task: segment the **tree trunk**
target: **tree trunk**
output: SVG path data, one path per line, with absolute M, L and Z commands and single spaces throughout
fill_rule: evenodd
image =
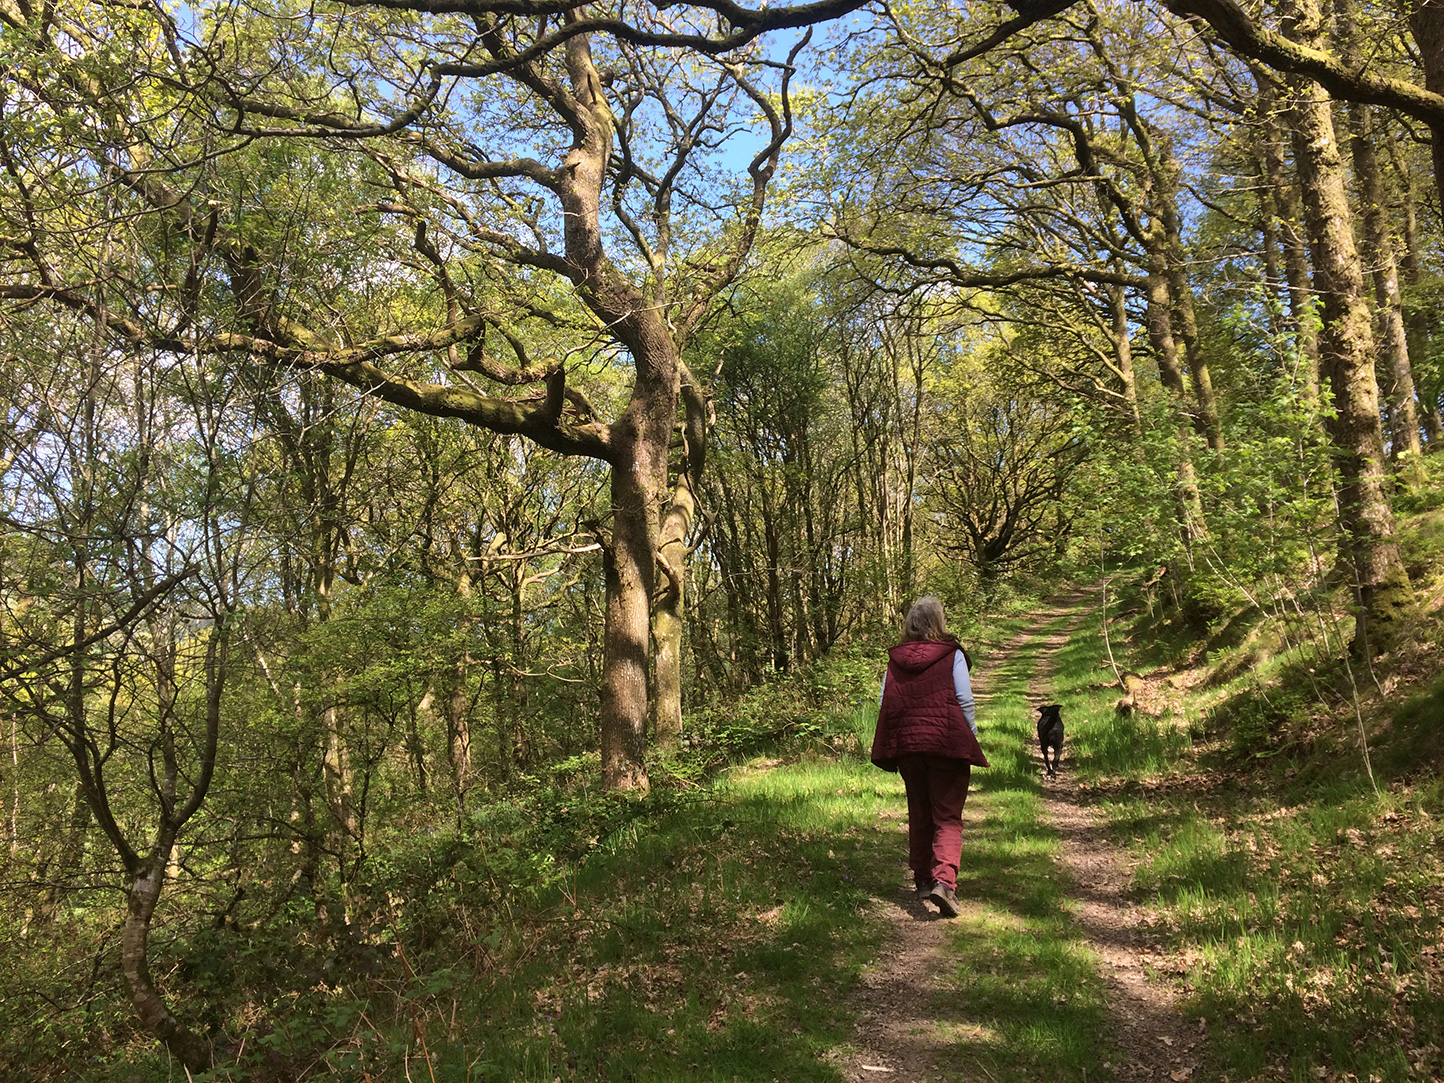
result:
M 1212 451 L 1223 451 L 1224 442 L 1210 371 L 1203 354 L 1198 331 L 1192 290 L 1185 265 L 1180 222 L 1177 209 L 1177 179 L 1181 170 L 1171 151 L 1167 150 L 1161 170 L 1164 175 L 1157 180 L 1155 192 L 1164 229 L 1166 264 L 1174 316 L 1176 338 L 1182 338 L 1189 376 L 1197 403 L 1197 424 Z
M 428 797 L 429 780 L 424 741 L 418 722 L 423 712 L 422 705 L 432 693 L 429 688 L 421 703 L 414 704 L 409 712 L 405 742 L 412 761 L 417 789 L 424 802 Z
M 1444 0 L 1418 0 L 1418 2 L 1400 5 L 1406 12 L 1410 28 L 1418 49 L 1426 89 L 1436 94 L 1444 94 Z M 1432 155 L 1436 189 L 1444 202 L 1444 127 L 1435 126 L 1431 130 Z
M 663 322 L 652 311 L 628 317 L 637 322 L 627 329 L 638 372 L 631 401 L 612 430 L 611 492 L 613 505 L 612 543 L 603 551 L 606 593 L 600 723 L 603 783 L 608 789 L 645 791 L 649 786 L 643 758 L 649 713 L 648 676 L 651 604 L 658 554 L 658 508 L 666 488 L 668 449 L 680 395 L 681 365 Z
M 1365 252 L 1373 284 L 1379 347 L 1386 366 L 1380 389 L 1385 393 L 1390 415 L 1390 457 L 1410 456 L 1408 472 L 1419 478 L 1421 443 L 1413 377 L 1400 296 L 1395 248 L 1385 204 L 1384 183 L 1374 147 L 1376 136 L 1371 107 L 1352 102 L 1347 106 L 1354 172 L 1363 209 Z M 1336 0 L 1336 23 L 1344 57 L 1358 59 L 1353 0 Z
M 926 356 L 918 343 L 926 334 L 922 327 L 913 328 L 909 320 L 909 356 L 913 385 L 907 437 L 903 444 L 905 460 L 905 479 L 901 512 L 902 519 L 900 541 L 900 576 L 901 596 L 910 602 L 916 595 L 916 557 L 914 549 L 914 514 L 917 504 L 916 497 L 919 457 L 924 450 L 923 431 L 923 420 L 928 399 L 924 391 Z M 900 395 L 900 409 L 907 404 L 907 400 Z M 816 552 L 810 547 L 808 552 Z
M 620 452 L 610 481 L 615 515 L 611 543 L 603 552 L 606 590 L 603 641 L 603 674 L 600 708 L 600 743 L 604 786 L 615 790 L 646 789 L 648 784 L 643 759 L 648 711 L 648 662 L 650 599 L 653 587 L 654 537 L 651 501 L 646 485 L 647 466 L 625 451 Z
M 687 540 L 694 524 L 706 446 L 706 404 L 701 390 L 689 378 L 683 382 L 684 415 L 682 459 L 660 527 L 658 560 L 666 580 L 653 617 L 655 688 L 654 742 L 664 751 L 675 751 L 679 746 L 683 726 L 682 705 L 683 644 Z
M 1357 595 L 1356 650 L 1377 652 L 1386 649 L 1402 620 L 1413 611 L 1415 597 L 1399 556 L 1387 478 L 1374 365 L 1370 315 L 1363 294 L 1362 270 L 1354 239 L 1352 218 L 1327 94 L 1315 84 L 1298 81 L 1294 103 L 1294 148 L 1313 256 L 1316 289 L 1322 299 L 1321 368 L 1334 398 L 1334 415 L 1326 424 L 1337 451 L 1340 474 L 1339 515 L 1346 553 L 1352 565 Z M 1293 0 L 1301 42 L 1320 47 L 1322 23 L 1315 0 Z
M 35 873 L 36 883 L 47 885 L 41 890 L 39 916 L 48 922 L 55 918 L 74 883 L 74 871 L 81 859 L 84 851 L 86 835 L 93 819 L 83 786 L 77 783 L 66 830 L 55 852 L 42 851 Z M 12 812 L 12 840 L 15 838 L 15 816 Z M 17 771 L 17 806 L 18 800 L 19 775 Z M 14 722 L 12 718 L 12 743 L 14 740 Z M 12 841 L 12 852 L 16 852 L 16 844 Z
M 470 723 L 470 701 L 467 690 L 468 662 L 464 655 L 449 670 L 446 681 L 445 713 L 449 763 L 458 810 L 464 809 L 466 796 L 473 779 L 472 738 Z M 509 771 L 510 763 L 509 749 L 501 749 L 500 768 L 504 776 Z
M 1110 286 L 1107 292 L 1111 321 L 1111 335 L 1115 362 L 1121 385 L 1125 407 L 1136 444 L 1142 454 L 1141 440 L 1143 429 L 1137 394 L 1136 378 L 1133 365 L 1130 333 L 1126 303 L 1126 288 L 1120 284 Z
M 654 659 L 655 684 L 654 693 L 654 743 L 661 751 L 670 752 L 679 749 L 683 725 L 682 702 L 682 660 L 685 590 L 683 582 L 686 567 L 677 568 L 669 565 L 663 569 L 667 582 L 653 618 L 652 632 L 655 650 Z
M 1280 261 L 1282 242 L 1280 231 L 1281 214 L 1278 208 L 1276 194 L 1269 183 L 1269 169 L 1266 155 L 1261 146 L 1255 146 L 1252 151 L 1258 199 L 1259 228 L 1264 266 L 1264 298 L 1270 335 L 1280 338 L 1284 329 L 1281 319 L 1280 289 L 1285 281 Z
M 1149 260 L 1146 290 L 1148 332 L 1159 370 L 1160 381 L 1176 403 L 1182 408 L 1186 402 L 1187 392 L 1178 357 L 1177 340 L 1174 334 L 1170 283 L 1168 277 L 1161 229 L 1156 224 L 1149 236 Z
M 565 42 L 566 65 L 577 108 L 572 115 L 573 139 L 557 189 L 564 214 L 565 248 L 579 296 L 628 351 L 635 366 L 635 379 L 627 407 L 609 428 L 608 451 L 612 505 L 612 538 L 602 551 L 606 591 L 599 721 L 603 784 L 613 790 L 647 790 L 648 782 L 644 761 L 646 732 L 650 714 L 648 678 L 652 599 L 658 558 L 659 512 L 668 481 L 668 450 L 680 399 L 683 366 L 665 317 L 611 262 L 606 255 L 600 211 L 601 196 L 614 145 L 615 119 L 604 95 L 602 77 L 593 61 L 588 37 L 581 33 Z
M 611 478 L 614 518 L 611 545 L 603 552 L 606 593 L 603 641 L 603 678 L 600 709 L 600 742 L 604 785 L 610 790 L 646 789 L 648 784 L 643 759 L 648 711 L 648 663 L 650 600 L 654 584 L 655 536 L 652 498 L 657 489 L 655 464 L 647 462 L 649 448 L 634 440 L 631 447 L 619 447 Z
M 1387 377 L 1383 382 L 1389 408 L 1392 458 L 1405 453 L 1416 456 L 1422 451 L 1413 377 L 1402 310 L 1394 245 L 1383 201 L 1382 182 L 1373 146 L 1374 132 L 1369 107 L 1351 103 L 1348 110 L 1352 131 L 1351 145 L 1355 171 L 1364 208 L 1364 235 L 1368 249 L 1379 331 L 1378 339 L 1387 367 Z
M 327 799 L 337 830 L 333 840 L 342 882 L 349 880 L 349 867 L 353 845 L 360 833 L 354 798 L 354 783 L 345 728 L 346 716 L 344 709 L 334 702 L 325 706 L 321 712 L 323 777 Z M 332 674 L 329 682 L 332 689 L 339 689 L 341 681 L 339 674 Z
M 163 835 L 152 854 L 139 861 L 130 874 L 127 885 L 127 915 L 123 926 L 121 946 L 121 968 L 131 1002 L 143 1026 L 165 1044 L 190 1072 L 200 1072 L 210 1067 L 211 1051 L 207 1041 L 184 1026 L 169 1010 L 154 983 L 148 966 L 148 937 L 151 921 L 165 882 L 166 861 L 174 841 L 173 836 Z
M 716 471 L 717 487 L 725 529 L 722 533 L 728 544 L 716 546 L 730 634 L 729 650 L 726 659 L 730 664 L 726 669 L 729 689 L 740 691 L 756 683 L 761 674 L 758 644 L 763 636 L 758 624 L 756 606 L 742 604 L 744 596 L 741 584 L 755 579 L 750 572 L 743 551 L 756 551 L 756 546 L 746 544 L 752 532 L 744 528 L 743 520 L 738 511 L 738 501 L 729 480 L 729 470 Z
M 769 642 L 769 660 L 771 673 L 786 672 L 790 667 L 790 645 L 786 625 L 782 575 L 782 524 L 780 515 L 774 506 L 770 491 L 770 482 L 764 478 L 759 488 L 764 549 L 766 561 L 766 620 Z
M 1146 288 L 1148 333 L 1162 382 L 1179 414 L 1178 427 L 1175 443 L 1177 455 L 1175 497 L 1178 506 L 1180 537 L 1186 558 L 1192 567 L 1192 548 L 1195 543 L 1208 537 L 1200 490 L 1190 447 L 1190 428 L 1186 416 L 1187 391 L 1178 363 L 1177 346 L 1172 327 L 1172 311 L 1163 245 L 1162 227 L 1156 216 L 1149 237 L 1149 262 Z
M 1400 265 L 1405 284 L 1416 290 L 1420 285 L 1421 275 L 1418 251 L 1417 198 L 1413 175 L 1402 155 L 1392 132 L 1386 129 L 1384 136 L 1394 170 L 1402 205 L 1403 242 L 1400 254 Z M 1430 451 L 1436 451 L 1444 447 L 1444 424 L 1441 419 L 1437 394 L 1425 394 L 1422 387 L 1415 386 L 1419 397 L 1419 413 Z M 1406 341 L 1411 359 L 1419 360 L 1427 357 L 1429 340 L 1429 317 L 1417 302 L 1405 314 Z
M 1267 176 L 1267 187 L 1277 218 L 1278 234 L 1282 245 L 1290 311 L 1299 357 L 1303 363 L 1302 384 L 1307 401 L 1317 402 L 1319 387 L 1318 322 L 1311 296 L 1307 245 L 1302 230 L 1294 185 L 1287 175 L 1284 139 L 1279 120 L 1280 105 L 1273 77 L 1256 67 L 1255 75 L 1259 91 L 1259 112 L 1264 128 L 1263 152 Z

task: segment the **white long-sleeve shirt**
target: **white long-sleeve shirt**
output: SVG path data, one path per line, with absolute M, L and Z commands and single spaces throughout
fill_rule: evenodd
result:
M 976 737 L 978 731 L 975 718 L 975 705 L 966 658 L 962 650 L 958 649 L 955 653 L 953 663 L 953 681 L 957 701 L 970 728 Z M 881 706 L 886 686 L 886 671 L 885 671 L 879 696 L 879 706 Z

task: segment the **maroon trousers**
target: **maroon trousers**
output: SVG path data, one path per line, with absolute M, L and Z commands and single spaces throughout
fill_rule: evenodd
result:
M 969 787 L 971 767 L 966 761 L 933 755 L 914 754 L 900 757 L 898 767 L 906 788 L 909 822 L 909 864 L 919 885 L 925 886 L 936 880 L 955 891 L 961 854 L 962 823 L 961 818 Z

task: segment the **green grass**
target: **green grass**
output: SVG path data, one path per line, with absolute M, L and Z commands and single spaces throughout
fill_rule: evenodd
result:
M 550 1080 L 554 1078 L 773 1080 L 837 1080 L 838 1072 L 822 1055 L 852 1034 L 840 1000 L 874 949 L 859 911 L 868 898 L 886 887 L 869 855 L 879 809 L 897 802 L 895 781 L 856 764 L 813 760 L 779 770 L 739 771 L 712 793 L 615 832 L 564 882 L 501 930 L 494 947 L 453 986 L 409 1004 L 428 1040 L 425 1057 L 413 1041 L 408 1057 L 426 1059 L 437 1080 Z M 340 1054 L 376 1074 L 396 1067 L 395 1051 L 354 1044 Z
M 952 975 L 948 998 L 962 1034 L 953 1044 L 953 1053 L 965 1079 L 982 1073 L 995 1080 L 1076 1079 L 1097 1078 L 1111 1055 L 1103 1026 L 1105 1002 L 1095 956 L 1082 943 L 1068 916 L 1066 888 L 1053 864 L 1058 844 L 1052 832 L 1040 826 L 1037 795 L 1007 787 L 986 793 L 986 814 L 980 828 L 967 833 L 958 897 L 971 904 L 949 939 Z
M 1034 715 L 1028 701 L 1046 699 L 1051 691 L 1036 680 L 1044 636 L 1072 620 L 1068 615 L 1041 629 L 1025 617 L 1000 624 L 977 652 L 978 683 L 991 694 L 978 713 L 981 738 L 993 767 L 974 774 L 973 814 L 982 813 L 981 824 L 966 829 L 958 895 L 969 907 L 948 938 L 953 977 L 943 1005 L 956 1037 L 952 1043 L 953 1061 L 961 1077 L 1005 1081 L 1107 1079 L 1116 1056 L 1105 1026 L 1105 995 L 1096 960 L 1070 919 L 1068 883 L 1056 864 L 1058 838 L 1043 822 Z M 998 645 L 1025 629 L 1033 629 L 1033 637 L 1005 663 L 994 665 Z
M 856 688 L 814 727 L 837 752 L 727 770 L 714 786 L 684 796 L 657 794 L 603 835 L 553 885 L 468 929 L 468 938 L 407 948 L 420 978 L 401 989 L 338 995 L 330 1048 L 318 1055 L 314 1035 L 290 1048 L 275 1034 L 265 1055 L 311 1062 L 331 1074 L 395 1078 L 409 1066 L 412 1079 L 463 1080 L 840 1080 L 858 1035 L 847 997 L 887 940 L 874 901 L 897 898 L 906 880 L 903 790 L 899 779 L 860 761 L 874 721 L 869 688 Z M 993 769 L 977 772 L 959 890 L 966 914 L 947 930 L 947 982 L 928 1009 L 943 1053 L 940 1079 L 1104 1079 L 1110 1055 L 1097 965 L 1069 920 L 1067 888 L 1055 865 L 1057 837 L 1040 823 L 1040 789 L 1025 693 L 1035 655 L 987 677 L 993 697 L 980 721 Z M 571 808 L 566 815 L 581 831 L 594 822 Z M 983 667 L 992 649 L 984 642 L 977 651 Z
M 1439 718 L 1440 686 L 1430 686 L 1395 711 L 1399 739 L 1376 757 L 1383 793 L 1373 792 L 1348 741 L 1284 743 L 1270 730 L 1239 732 L 1257 721 L 1249 705 L 1261 679 L 1270 682 L 1267 704 L 1297 718 L 1309 690 L 1298 683 L 1316 675 L 1302 661 L 1281 658 L 1218 687 L 1200 687 L 1184 702 L 1188 718 L 1121 717 L 1112 712 L 1101 642 L 1077 635 L 1060 659 L 1060 701 L 1069 703 L 1070 741 L 1080 771 L 1108 816 L 1115 837 L 1134 851 L 1136 899 L 1154 910 L 1166 945 L 1186 972 L 1187 1012 L 1207 1019 L 1216 1069 L 1230 1079 L 1331 1079 L 1435 1080 L 1444 1070 L 1436 1036 L 1444 1032 L 1444 906 L 1444 834 L 1438 826 L 1444 792 L 1420 751 L 1437 745 L 1437 728 L 1420 722 Z M 1213 748 L 1194 750 L 1206 709 L 1230 696 L 1235 706 L 1213 715 Z M 1229 665 L 1227 650 L 1214 663 Z
M 1437 783 L 1398 785 L 1376 796 L 1355 770 L 1305 771 L 1294 751 L 1251 772 L 1197 758 L 1205 708 L 1195 699 L 1184 717 L 1122 716 L 1095 619 L 1089 617 L 1055 657 L 1051 688 L 1035 681 L 1045 627 L 1004 666 L 997 650 L 1027 619 L 998 623 L 973 640 L 979 683 L 992 694 L 978 717 L 993 769 L 976 772 L 958 892 L 966 912 L 947 932 L 947 984 L 929 1007 L 931 1037 L 943 1044 L 939 1079 L 1107 1079 L 1120 1053 L 1109 1044 L 1105 991 L 1096 962 L 1070 919 L 1069 886 L 1056 865 L 1057 839 L 1043 823 L 1030 701 L 1060 701 L 1069 727 L 1066 764 L 1103 808 L 1116 838 L 1134 851 L 1136 899 L 1157 914 L 1159 934 L 1186 975 L 1186 1014 L 1206 1018 L 1214 1065 L 1227 1078 L 1317 1079 L 1321 1066 L 1344 1080 L 1437 1078 L 1442 1066 L 1434 1034 L 1444 1033 L 1440 805 Z M 871 903 L 896 896 L 905 878 L 902 792 L 898 781 L 859 762 L 876 718 L 865 693 L 816 723 L 837 756 L 739 770 L 690 803 L 603 840 L 567 889 L 507 934 L 506 986 L 438 998 L 425 1018 L 443 1051 L 446 1033 L 493 1034 L 481 1060 L 437 1055 L 437 1079 L 837 1079 L 857 1036 L 846 998 L 884 943 Z M 1438 688 L 1429 688 L 1401 711 L 1402 725 L 1437 710 Z
M 1429 1046 L 1422 1036 L 1444 1032 L 1434 951 L 1438 941 L 1439 837 L 1431 817 L 1401 812 L 1388 795 L 1333 790 L 1283 808 L 1249 794 L 1195 802 L 1197 809 L 1175 806 L 1167 824 L 1140 839 L 1136 886 L 1166 918 L 1178 951 L 1193 963 L 1194 1008 L 1215 1023 L 1221 1064 L 1244 1078 L 1266 1070 L 1300 1080 L 1316 1064 L 1389 1080 L 1431 1077 L 1427 1050 L 1421 1067 L 1411 1067 L 1408 1051 Z
M 859 1039 L 851 996 L 888 941 L 877 900 L 897 900 L 906 880 L 905 804 L 900 780 L 863 762 L 875 720 L 874 664 L 854 652 L 835 671 L 760 693 L 735 717 L 716 722 L 730 749 L 783 740 L 699 787 L 685 769 L 645 800 L 561 790 L 532 803 L 479 806 L 467 834 L 386 840 L 368 893 L 395 893 L 392 925 L 372 932 L 364 959 L 321 960 L 314 981 L 278 986 L 271 1002 L 225 996 L 230 974 L 276 962 L 249 959 L 244 941 L 218 939 L 188 980 L 217 988 L 231 1054 L 245 1040 L 239 1063 L 215 1078 L 480 1081 L 628 1080 L 839 1081 Z M 1187 1015 L 1206 1017 L 1214 1065 L 1231 1079 L 1311 1079 L 1322 1065 L 1342 1081 L 1435 1079 L 1444 1069 L 1434 1034 L 1444 1033 L 1444 834 L 1437 828 L 1444 790 L 1430 775 L 1374 793 L 1356 771 L 1311 772 L 1276 760 L 1199 760 L 1199 719 L 1122 717 L 1094 615 L 1082 620 L 1070 642 L 1046 660 L 1041 639 L 1074 619 L 1066 614 L 1045 628 L 1016 617 L 971 638 L 979 685 L 991 694 L 978 715 L 992 769 L 974 772 L 959 885 L 964 915 L 946 928 L 944 985 L 920 1011 L 927 1038 L 940 1043 L 939 1080 L 1107 1080 L 1118 1062 L 1097 961 L 1071 919 L 1071 886 L 1057 865 L 1058 837 L 1044 822 L 1031 702 L 1060 701 L 1069 730 L 1063 769 L 1078 779 L 1136 862 L 1133 891 L 1187 979 Z M 75 1079 L 136 1082 L 185 1078 L 154 1046 L 137 1044 L 70 1072 Z M 1413 734 L 1437 715 L 1441 686 L 1428 686 L 1399 711 L 1398 725 Z M 1033 637 L 1004 664 L 998 647 L 1026 627 Z M 1056 669 L 1049 685 L 1036 678 L 1045 660 Z

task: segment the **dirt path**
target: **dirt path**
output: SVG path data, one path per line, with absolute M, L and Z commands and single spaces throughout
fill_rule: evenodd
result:
M 1084 802 L 1065 765 L 1062 772 L 1044 785 L 1045 819 L 1060 833 L 1059 863 L 1071 882 L 1069 907 L 1082 937 L 1097 954 L 1109 993 L 1109 1027 L 1119 1051 L 1118 1062 L 1103 1066 L 1101 1074 L 1124 1083 L 1200 1080 L 1203 1029 L 1198 1020 L 1186 1020 L 1178 1009 L 1175 983 L 1157 971 L 1167 969 L 1167 958 L 1153 950 L 1142 910 L 1127 898 L 1132 872 L 1125 854 L 1107 842 L 1100 816 Z M 942 950 L 947 922 L 915 899 L 906 870 L 901 869 L 896 896 L 880 901 L 877 912 L 888 930 L 889 943 L 851 1001 L 858 1017 L 858 1052 L 845 1067 L 848 1083 L 867 1081 L 935 1081 L 950 1061 L 949 1047 L 963 1018 L 961 1004 L 956 1018 L 940 1017 L 936 993 L 944 989 L 949 964 Z M 1066 627 L 1036 642 L 1031 632 L 1023 632 L 993 655 L 987 670 L 998 673 L 1019 662 L 1025 647 L 1038 658 L 1027 682 L 1031 707 L 1048 701 L 1040 690 L 1051 690 L 1054 657 L 1076 629 L 1092 615 L 1087 594 L 1081 591 L 1057 599 L 1035 622 L 1044 626 L 1071 612 L 1078 614 Z M 899 851 L 906 853 L 905 816 L 900 812 L 879 828 L 900 836 Z M 983 710 L 990 695 L 985 680 L 974 689 Z M 971 802 L 964 823 L 980 821 L 982 812 Z M 971 916 L 966 904 L 964 900 L 963 923 Z
M 1168 957 L 1155 952 L 1141 908 L 1132 904 L 1127 893 L 1133 872 L 1126 853 L 1107 842 L 1102 816 L 1082 799 L 1074 776 L 1066 769 L 1045 783 L 1044 804 L 1047 819 L 1060 835 L 1059 861 L 1072 881 L 1070 912 L 1090 947 L 1099 955 L 1109 990 L 1109 1024 L 1123 1061 L 1112 1068 L 1121 1083 L 1162 1080 L 1181 1081 L 1200 1078 L 1203 1028 L 1180 1013 L 1176 983 L 1158 971 L 1169 967 Z M 1086 608 L 1068 628 L 1047 637 L 1031 685 L 1051 690 L 1055 655 L 1080 625 L 1095 615 Z M 1059 599 L 1047 620 L 1087 602 L 1083 596 Z

